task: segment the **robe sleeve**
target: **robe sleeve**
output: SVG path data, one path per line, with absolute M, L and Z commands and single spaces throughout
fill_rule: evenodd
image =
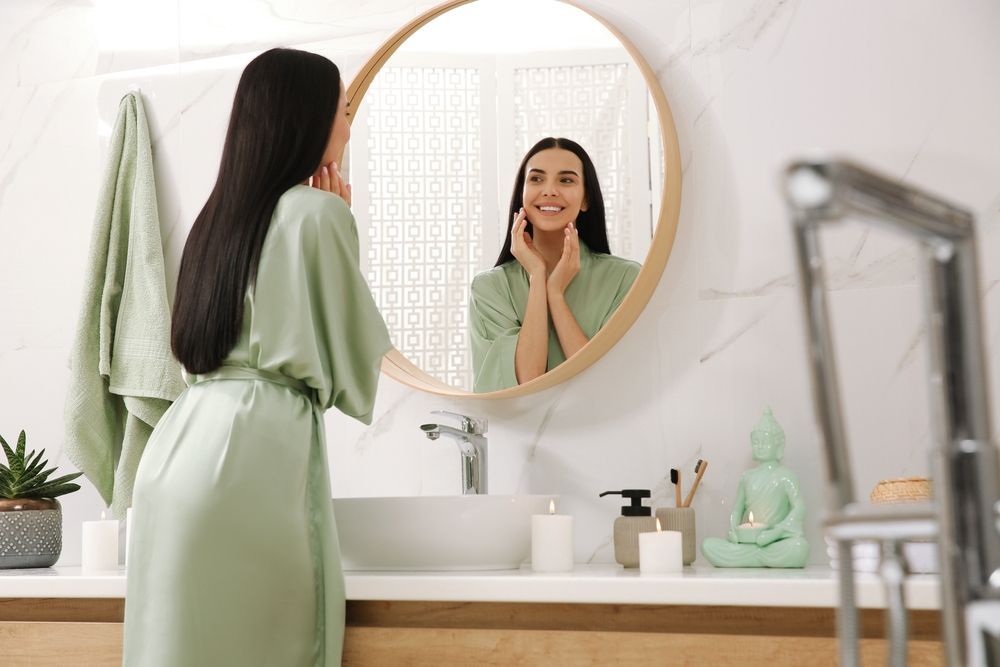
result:
M 639 273 L 641 267 L 638 263 L 629 261 L 625 264 L 617 280 L 608 286 L 608 296 L 609 296 L 607 309 L 602 318 L 599 328 L 603 328 L 614 314 L 626 296 Z
M 490 392 L 517 386 L 514 362 L 521 322 L 515 310 L 502 273 L 488 272 L 474 277 L 471 289 L 470 308 L 470 338 L 472 350 L 474 378 L 474 392 Z
M 360 268 L 358 235 L 353 214 L 339 197 L 316 191 L 307 193 L 282 221 L 287 227 L 269 252 L 267 267 L 262 263 L 255 289 L 258 303 L 269 305 L 261 313 L 281 313 L 280 321 L 269 323 L 269 339 L 278 342 L 268 355 L 281 372 L 300 379 L 315 391 L 316 403 L 324 410 L 332 407 L 367 424 L 371 423 L 382 358 L 392 347 L 386 326 Z
M 367 424 L 371 423 L 382 358 L 392 348 L 386 326 L 360 268 L 358 233 L 354 216 L 341 198 L 330 196 L 331 203 L 326 212 L 311 224 L 304 224 L 302 237 L 304 260 L 313 281 L 309 287 L 321 354 L 325 357 L 324 377 L 307 383 L 317 390 L 319 404 L 325 409 L 332 407 Z

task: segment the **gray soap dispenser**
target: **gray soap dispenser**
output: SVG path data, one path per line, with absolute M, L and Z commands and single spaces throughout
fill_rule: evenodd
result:
M 614 546 L 615 558 L 617 562 L 627 568 L 639 567 L 639 533 L 646 532 L 654 532 L 656 528 L 655 519 L 652 515 L 651 508 L 642 504 L 642 498 L 651 498 L 651 491 L 647 489 L 625 489 L 620 491 L 606 491 L 600 494 L 601 497 L 611 494 L 616 494 L 630 500 L 630 504 L 622 506 L 621 515 L 614 521 Z

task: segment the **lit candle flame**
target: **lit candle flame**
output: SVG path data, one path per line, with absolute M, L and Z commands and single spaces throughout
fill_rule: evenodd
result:
M 550 515 L 555 514 L 555 510 L 554 499 L 550 499 L 549 512 Z
M 748 512 L 748 520 L 751 525 L 751 527 L 754 523 L 754 518 L 752 510 Z
M 102 510 L 101 521 L 106 520 L 106 511 Z
M 662 532 L 662 529 L 661 524 L 659 518 L 657 518 L 656 521 L 656 528 L 657 532 Z

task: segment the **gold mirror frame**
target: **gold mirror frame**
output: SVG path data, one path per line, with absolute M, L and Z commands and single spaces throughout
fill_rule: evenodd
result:
M 388 353 L 382 363 L 382 371 L 397 381 L 416 389 L 438 395 L 460 398 L 497 399 L 525 396 L 557 385 L 580 373 L 609 351 L 626 333 L 646 306 L 658 284 L 672 248 L 679 218 L 682 174 L 676 129 L 666 96 L 653 71 L 637 49 L 620 31 L 601 16 L 571 0 L 558 0 L 584 12 L 600 23 L 618 39 L 640 69 L 654 103 L 660 123 L 664 164 L 663 196 L 658 220 L 647 256 L 633 285 L 618 309 L 607 323 L 580 351 L 552 370 L 524 384 L 494 392 L 476 393 L 450 386 L 434 378 L 414 364 L 395 348 Z M 363 66 L 347 90 L 349 109 L 357 108 L 376 75 L 388 59 L 411 34 L 438 16 L 476 0 L 449 0 L 436 6 L 407 24 L 391 36 Z M 349 118 L 352 123 L 355 116 L 351 112 Z

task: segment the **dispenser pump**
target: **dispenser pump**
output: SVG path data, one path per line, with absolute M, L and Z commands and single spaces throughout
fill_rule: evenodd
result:
M 652 516 L 651 509 L 652 508 L 642 505 L 642 498 L 651 498 L 651 491 L 647 489 L 626 489 L 618 491 L 606 491 L 599 494 L 600 497 L 611 494 L 621 495 L 624 498 L 630 499 L 630 505 L 622 505 L 621 512 L 621 516 Z

